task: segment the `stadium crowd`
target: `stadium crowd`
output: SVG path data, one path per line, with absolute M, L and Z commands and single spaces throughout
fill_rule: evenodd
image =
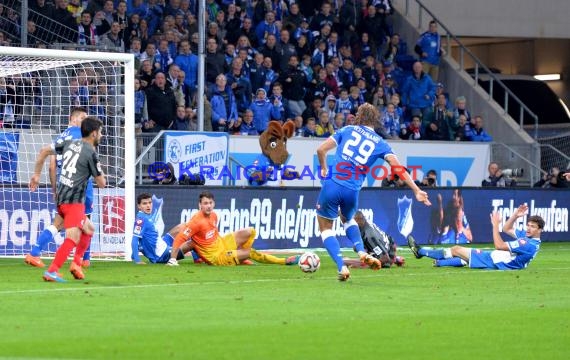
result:
M 206 92 L 204 131 L 225 131 L 231 134 L 254 135 L 263 132 L 270 120 L 295 121 L 297 137 L 328 137 L 341 127 L 352 123 L 357 107 L 366 102 L 373 104 L 383 114 L 375 132 L 388 139 L 469 141 L 492 141 L 480 116 L 473 116 L 462 95 L 451 99 L 439 79 L 439 59 L 445 55 L 435 20 L 429 23 L 429 27 L 417 40 L 412 54 L 393 26 L 392 15 L 394 10 L 391 0 L 309 0 L 298 2 L 287 0 L 207 0 L 206 59 Z M 54 42 L 74 43 L 77 48 L 94 46 L 133 53 L 136 59 L 135 102 L 137 133 L 164 130 L 197 130 L 198 29 L 196 0 L 53 0 L 30 0 L 29 5 L 27 46 L 45 47 Z M 76 79 L 71 79 L 73 103 L 86 107 L 102 118 L 108 109 L 103 101 L 112 97 L 92 95 L 105 91 L 105 81 L 78 73 Z M 0 45 L 15 43 L 20 39 L 19 1 L 4 0 L 0 5 Z M 10 83 L 0 87 L 0 96 L 8 98 L 17 86 Z

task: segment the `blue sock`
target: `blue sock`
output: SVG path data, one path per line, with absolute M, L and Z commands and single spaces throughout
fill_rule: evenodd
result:
M 351 221 L 345 224 L 345 231 L 346 235 L 349 239 L 354 245 L 356 251 L 359 252 L 365 252 L 362 239 L 360 231 L 355 221 L 353 225 L 352 222 L 355 220 L 351 220 Z
M 466 265 L 465 261 L 458 257 L 454 257 L 448 259 L 436 260 L 435 265 L 439 267 L 445 266 L 454 267 L 462 267 Z
M 83 260 L 90 260 L 90 244 L 89 246 L 85 252 L 83 258 Z
M 30 252 L 32 256 L 40 256 L 43 249 L 46 248 L 47 244 L 54 239 L 55 234 L 57 234 L 57 229 L 53 225 L 49 225 L 48 227 L 44 229 L 38 238 L 36 244 L 32 246 L 31 252 Z
M 418 252 L 420 255 L 430 257 L 430 258 L 438 260 L 445 259 L 444 253 L 444 249 L 431 249 L 421 248 Z
M 336 263 L 338 271 L 341 271 L 342 267 L 344 263 L 340 249 L 340 246 L 338 241 L 334 235 L 331 235 L 326 237 L 323 241 L 324 245 L 333 261 Z M 332 230 L 330 230 L 332 234 Z
M 191 252 L 193 260 L 196 261 L 200 259 L 199 255 L 193 250 Z

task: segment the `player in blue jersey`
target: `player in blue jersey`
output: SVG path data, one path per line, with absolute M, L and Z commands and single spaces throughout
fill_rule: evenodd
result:
M 372 171 L 371 167 L 377 159 L 384 159 L 391 167 L 393 175 L 396 171 L 400 177 L 413 191 L 417 200 L 429 206 L 428 195 L 417 186 L 400 163 L 390 147 L 380 136 L 375 133 L 374 128 L 379 122 L 380 116 L 378 111 L 373 105 L 366 103 L 359 107 L 356 116 L 357 125 L 346 126 L 342 128 L 322 143 L 317 150 L 320 167 L 320 176 L 324 179 L 317 203 L 317 216 L 322 239 L 325 247 L 337 266 L 339 281 L 347 281 L 351 273 L 343 260 L 339 243 L 332 229 L 333 221 L 337 218 L 339 209 L 343 217 L 347 220 L 343 225 L 347 236 L 353 243 L 361 261 L 374 269 L 378 269 L 382 266 L 380 261 L 365 251 L 359 228 L 357 224 L 353 218 L 358 208 L 358 201 L 359 193 L 366 175 Z M 326 154 L 336 147 L 335 164 L 331 166 L 330 175 L 326 159 Z
M 459 246 L 443 249 L 433 249 L 423 248 L 417 245 L 412 237 L 408 235 L 408 243 L 416 258 L 427 257 L 434 259 L 434 266 L 446 266 L 461 267 L 466 266 L 477 269 L 508 270 L 518 270 L 526 268 L 530 262 L 535 258 L 540 248 L 540 236 L 545 224 L 543 218 L 537 215 L 530 216 L 527 221 L 526 231 L 514 229 L 513 225 L 517 219 L 526 215 L 528 211 L 528 206 L 524 204 L 519 206 L 511 217 L 505 223 L 502 231 L 515 239 L 515 240 L 505 242 L 501 237 L 499 229 L 501 221 L 501 215 L 496 211 L 491 214 L 491 221 L 493 229 L 493 239 L 495 250 L 487 251 Z
M 43 268 L 45 265 L 40 257 L 42 250 L 44 250 L 49 242 L 53 241 L 55 235 L 63 229 L 63 219 L 57 214 L 53 223 L 43 230 L 36 243 L 33 245 L 30 253 L 26 255 L 24 262 L 32 266 Z M 87 112 L 84 108 L 76 107 L 71 110 L 68 128 L 59 135 L 54 142 L 70 140 L 70 139 L 77 140 L 82 138 L 81 129 L 82 120 L 87 117 Z M 53 155 L 50 160 L 49 171 L 49 177 L 55 199 L 57 180 L 60 174 L 63 160 L 61 155 Z M 85 213 L 89 218 L 93 210 L 93 182 L 91 178 L 87 183 L 85 203 Z M 83 257 L 83 267 L 89 267 L 90 252 L 88 248 Z
M 159 207 L 154 204 L 152 195 L 148 193 L 141 193 L 137 198 L 137 202 L 138 212 L 136 216 L 133 233 L 133 237 L 131 245 L 132 249 L 132 253 L 131 257 L 132 261 L 138 264 L 146 264 L 139 256 L 139 250 L 152 263 L 167 263 L 171 256 L 171 251 L 174 238 L 183 227 L 184 223 L 177 225 L 164 235 L 160 236 L 161 231 L 160 227 L 163 227 L 163 223 L 158 220 L 160 213 Z M 191 250 L 190 243 L 184 243 L 178 251 L 177 260 L 183 259 L 185 253 Z M 195 263 L 198 259 L 196 254 Z M 158 225 L 159 221 L 162 226 Z

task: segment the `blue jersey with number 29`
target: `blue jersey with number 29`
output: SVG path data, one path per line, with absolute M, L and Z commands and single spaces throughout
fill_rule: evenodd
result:
M 336 141 L 337 145 L 335 157 L 335 164 L 332 164 L 331 179 L 336 183 L 347 188 L 355 190 L 360 190 L 366 177 L 366 173 L 379 158 L 385 159 L 386 155 L 393 155 L 392 149 L 372 128 L 364 126 L 346 126 L 337 131 L 332 137 Z M 383 175 L 382 171 L 375 171 L 379 176 Z

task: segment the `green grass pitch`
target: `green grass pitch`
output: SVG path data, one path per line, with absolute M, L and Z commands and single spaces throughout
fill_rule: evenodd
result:
M 42 270 L 26 266 L 21 259 L 0 259 L 0 358 L 92 359 L 429 359 L 570 359 L 570 243 L 546 244 L 527 270 L 512 272 L 479 271 L 460 268 L 433 268 L 427 259 L 416 260 L 407 250 L 400 253 L 406 257 L 406 267 L 379 270 L 353 269 L 349 283 L 339 283 L 336 279 L 336 270 L 327 254 L 321 252 L 322 268 L 314 274 L 304 274 L 296 267 L 261 265 L 219 268 L 182 262 L 178 268 L 155 265 L 138 266 L 123 262 L 95 262 L 86 274 L 86 281 L 74 281 L 64 266 L 66 284 L 46 283 L 41 280 Z

